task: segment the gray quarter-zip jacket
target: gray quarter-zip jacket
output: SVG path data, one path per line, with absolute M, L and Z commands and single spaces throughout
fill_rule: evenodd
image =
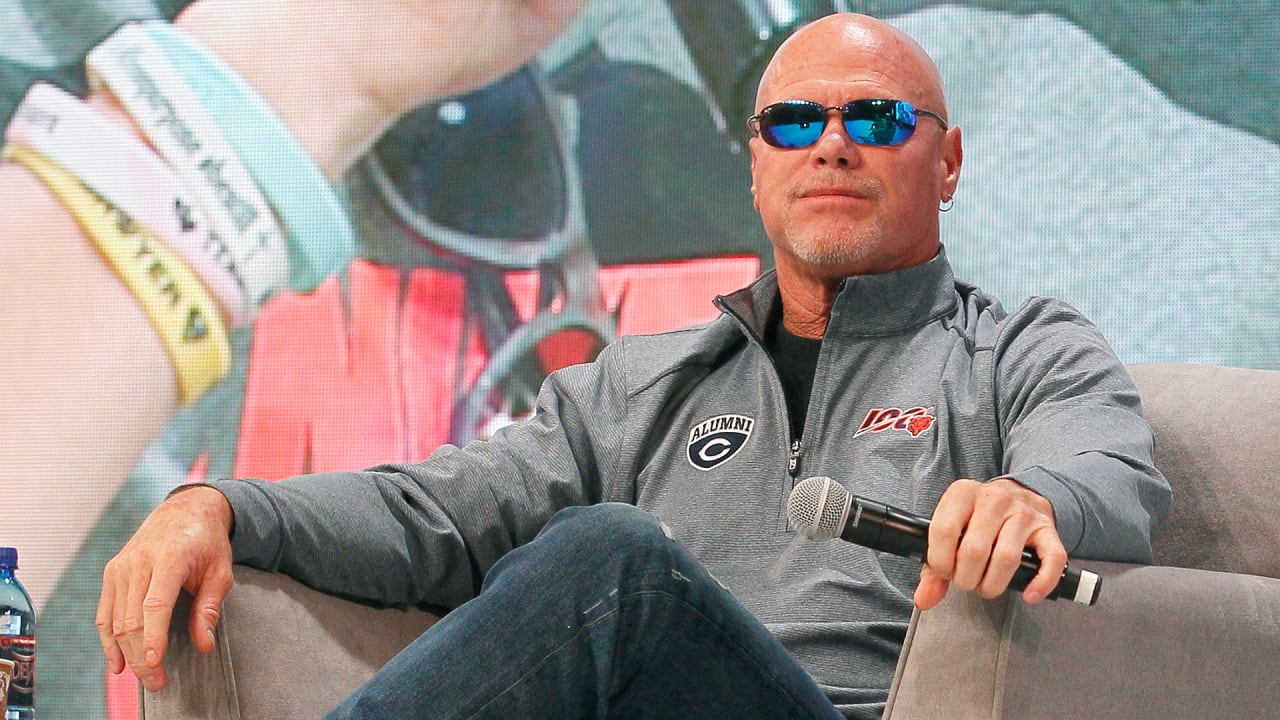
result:
M 759 338 L 779 295 L 773 273 L 718 301 L 723 314 L 706 325 L 657 335 L 622 338 L 593 362 L 557 371 L 544 384 L 534 416 L 462 449 L 445 445 L 421 463 L 283 480 L 219 482 L 235 511 L 234 551 L 237 562 L 285 572 L 321 590 L 392 605 L 456 606 L 475 595 L 486 572 L 505 552 L 532 539 L 552 514 L 563 507 L 607 501 L 631 502 L 660 516 L 694 555 L 765 624 L 849 717 L 877 717 L 883 707 L 912 606 L 920 565 L 840 541 L 806 542 L 788 528 L 785 505 L 794 483 L 815 474 L 834 478 L 855 494 L 928 515 L 953 479 L 1010 477 L 1050 499 L 1064 544 L 1074 556 L 1133 562 L 1151 561 L 1151 539 L 1169 511 L 1170 488 L 1152 463 L 1152 437 L 1130 377 L 1095 327 L 1064 302 L 1032 298 L 1011 314 L 980 290 L 955 280 L 943 254 L 905 271 L 847 278 L 835 302 L 820 353 L 801 451 L 794 457 L 779 376 Z

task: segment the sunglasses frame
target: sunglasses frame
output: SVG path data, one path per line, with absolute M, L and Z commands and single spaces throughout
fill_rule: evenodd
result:
M 940 115 L 931 111 L 918 108 L 906 101 L 887 98 L 868 98 L 850 101 L 838 106 L 825 106 L 813 101 L 797 99 L 786 100 L 768 105 L 747 120 L 748 127 L 768 145 L 782 149 L 802 149 L 811 147 L 819 141 L 825 131 L 826 120 L 832 111 L 839 111 L 846 135 L 856 144 L 873 147 L 889 147 L 904 144 L 914 135 L 918 116 L 925 115 L 938 121 L 944 131 L 950 128 L 947 121 Z M 794 109 L 811 108 L 820 112 L 822 125 L 812 141 L 805 144 L 787 145 L 780 143 L 771 131 L 773 126 L 761 124 L 767 122 L 769 115 L 781 108 Z M 896 142 L 876 142 L 872 138 L 854 134 L 849 127 L 849 113 L 855 110 L 864 113 L 868 107 L 892 114 L 893 122 L 906 133 Z M 912 119 L 909 125 L 898 119 L 904 115 Z M 818 122 L 817 115 L 810 122 Z

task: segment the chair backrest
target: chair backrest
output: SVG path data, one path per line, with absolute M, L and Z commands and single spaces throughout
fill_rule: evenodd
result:
M 1156 465 L 1163 471 L 1173 488 L 1173 510 L 1166 528 L 1155 543 L 1156 564 L 1277 577 L 1280 573 L 1280 371 L 1247 369 L 1177 363 L 1136 364 L 1128 367 L 1141 393 L 1146 416 L 1154 431 Z

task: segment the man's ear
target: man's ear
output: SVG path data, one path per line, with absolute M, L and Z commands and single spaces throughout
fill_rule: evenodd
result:
M 944 175 L 943 182 L 943 194 L 947 197 L 954 196 L 958 185 L 963 157 L 962 138 L 962 132 L 959 126 L 953 126 L 947 130 L 943 140 L 944 144 L 942 159 Z
M 759 210 L 758 191 L 756 183 L 756 175 L 758 144 L 762 142 L 759 138 L 753 137 L 748 140 L 747 146 L 750 158 L 750 170 L 751 178 L 750 191 L 753 197 L 753 205 L 758 212 Z

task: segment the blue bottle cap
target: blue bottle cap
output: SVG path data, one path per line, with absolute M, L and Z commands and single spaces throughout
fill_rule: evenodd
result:
M 0 547 L 0 567 L 5 567 L 13 569 L 18 569 L 18 553 L 16 548 L 10 547 Z

